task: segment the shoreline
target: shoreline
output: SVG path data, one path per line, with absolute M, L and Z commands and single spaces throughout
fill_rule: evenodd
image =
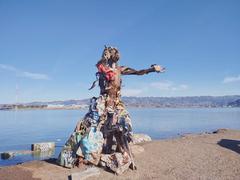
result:
M 97 177 L 93 177 L 89 179 L 161 179 L 165 180 L 170 179 L 237 179 L 240 175 L 240 130 L 221 129 L 212 133 L 205 132 L 198 134 L 187 134 L 174 138 L 159 140 L 154 140 L 150 142 L 145 142 L 139 145 L 144 149 L 142 153 L 134 153 L 136 163 L 138 167 L 137 171 L 128 170 L 124 175 L 117 176 L 100 168 L 100 175 Z M 51 159 L 43 161 L 34 161 L 16 165 L 0 167 L 0 176 L 3 180 L 26 179 L 41 179 L 45 180 L 52 179 L 67 179 L 71 173 L 83 171 L 88 166 L 83 166 L 80 168 L 67 169 L 59 166 L 54 163 L 54 159 Z
M 153 106 L 149 107 L 139 106 L 126 106 L 127 108 L 144 109 L 240 109 L 240 107 L 227 107 L 229 106 L 223 107 L 198 107 L 194 106 L 186 107 L 159 107 Z M 89 107 L 84 108 L 74 107 L 61 107 L 59 108 L 26 108 L 10 109 L 0 109 L 0 113 L 1 111 L 5 112 L 8 111 L 12 112 L 19 111 L 29 111 L 34 110 L 32 111 L 39 110 L 87 110 L 88 108 Z

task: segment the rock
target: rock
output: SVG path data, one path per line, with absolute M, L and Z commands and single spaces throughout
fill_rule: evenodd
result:
M 140 143 L 152 141 L 151 137 L 145 134 L 133 134 L 133 144 L 139 144 Z
M 211 132 L 214 134 L 224 133 L 228 130 L 226 129 L 218 129 L 218 130 Z
M 14 153 L 12 152 L 4 152 L 2 153 L 1 154 L 1 159 L 5 160 L 8 159 L 12 158 L 14 155 Z
M 74 180 L 84 180 L 88 178 L 93 176 L 97 176 L 100 175 L 100 171 L 99 169 L 95 167 L 90 167 L 92 168 L 89 168 L 81 172 L 76 172 L 71 174 L 71 179 Z
M 139 154 L 143 152 L 144 152 L 144 148 L 142 146 L 138 145 L 132 145 L 131 148 L 131 150 L 134 155 Z
M 22 155 L 32 154 L 32 155 L 40 157 L 51 157 L 53 155 L 55 148 L 55 143 L 53 142 L 46 142 L 42 143 L 38 143 L 32 144 L 32 150 L 21 150 L 5 152 L 0 153 L 1 157 L 1 159 L 9 159 L 15 156 Z
M 6 152 L 1 153 L 1 159 L 9 159 L 15 156 L 19 155 L 23 155 L 32 154 L 32 151 L 26 150 L 20 150 L 16 151 L 12 151 Z
M 102 154 L 101 157 L 100 166 L 108 168 L 112 171 L 118 175 L 122 174 L 124 172 L 129 169 L 130 164 L 131 166 L 131 161 L 129 157 L 127 161 L 126 160 L 123 154 L 118 152 L 114 152 L 116 153 L 108 154 Z
M 40 152 L 49 151 L 53 151 L 55 148 L 55 142 L 44 142 L 42 143 L 38 143 L 32 144 L 32 151 L 42 151 Z

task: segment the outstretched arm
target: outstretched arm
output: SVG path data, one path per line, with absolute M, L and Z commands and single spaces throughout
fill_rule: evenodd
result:
M 121 66 L 121 74 L 124 75 L 142 75 L 147 74 L 151 72 L 164 72 L 165 70 L 166 69 L 158 65 L 152 65 L 151 68 L 139 70 L 136 70 L 125 66 Z

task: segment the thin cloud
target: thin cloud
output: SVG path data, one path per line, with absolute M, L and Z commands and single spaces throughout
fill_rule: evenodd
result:
M 49 77 L 45 74 L 34 73 L 26 72 L 22 72 L 22 74 L 20 76 L 32 79 L 41 80 L 49 80 Z
M 150 83 L 150 86 L 154 88 L 156 88 L 163 91 L 181 91 L 186 90 L 190 87 L 188 85 L 184 84 L 176 85 L 178 84 L 176 84 L 171 81 L 165 81 L 161 82 L 156 82 Z
M 0 69 L 10 71 L 17 71 L 17 69 L 15 67 L 3 64 L 0 64 Z
M 13 72 L 16 73 L 16 76 L 21 77 L 23 77 L 36 80 L 48 80 L 50 79 L 48 75 L 39 73 L 35 73 L 24 71 L 22 71 L 12 66 L 4 64 L 0 64 L 0 69 Z
M 240 75 L 237 76 L 233 77 L 235 76 L 229 77 L 225 77 L 223 81 L 223 83 L 231 83 L 240 81 Z
M 125 96 L 139 96 L 143 91 L 144 90 L 138 89 L 123 89 L 122 91 L 122 95 Z

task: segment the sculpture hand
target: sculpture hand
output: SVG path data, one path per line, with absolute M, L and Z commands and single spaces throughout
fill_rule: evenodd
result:
M 162 73 L 163 71 L 164 73 L 166 68 L 162 67 L 159 65 L 152 65 L 153 69 L 154 67 L 155 72 L 159 72 L 157 73 L 161 72 Z

